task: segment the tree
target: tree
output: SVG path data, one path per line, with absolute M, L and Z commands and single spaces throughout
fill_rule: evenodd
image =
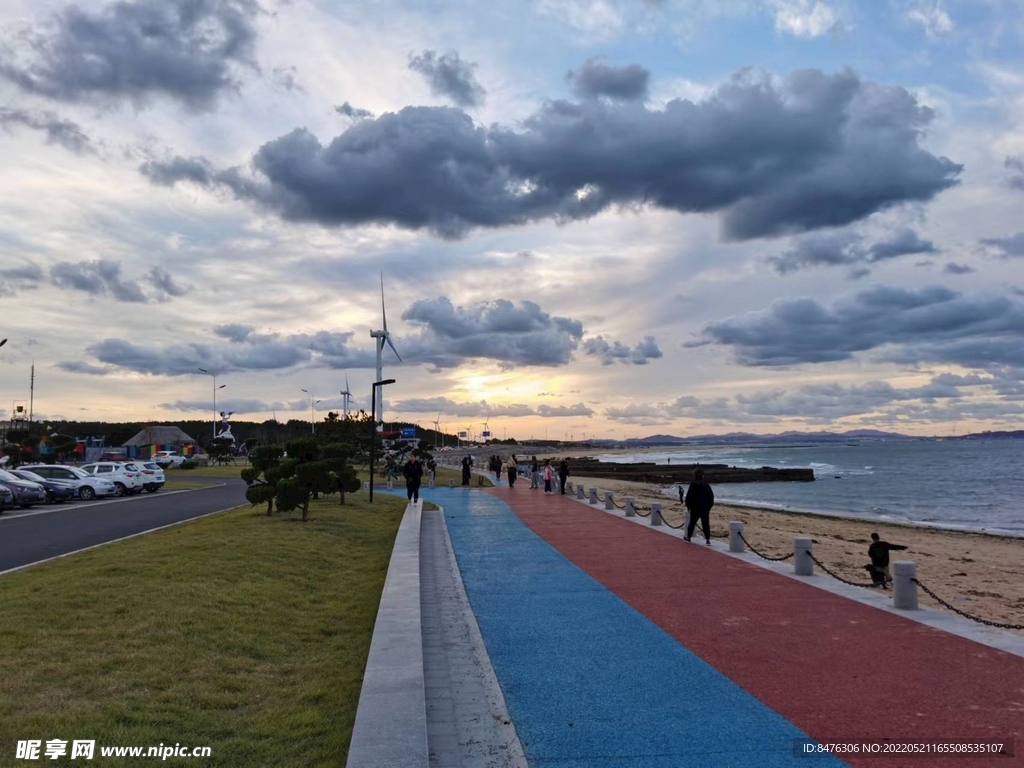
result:
M 47 443 L 52 449 L 58 460 L 62 461 L 70 454 L 75 452 L 77 448 L 77 440 L 72 436 L 53 432 L 47 439 Z
M 307 521 L 309 503 L 314 494 L 319 493 L 327 494 L 337 490 L 337 480 L 330 470 L 330 462 L 322 460 L 321 449 L 313 438 L 301 438 L 290 442 L 286 446 L 287 457 L 280 464 L 281 478 L 278 482 L 276 500 L 279 511 L 290 511 L 297 508 L 302 508 L 302 520 Z
M 323 451 L 324 461 L 328 464 L 329 472 L 333 475 L 336 485 L 336 489 L 340 496 L 339 505 L 345 504 L 345 493 L 359 490 L 360 484 L 356 471 L 348 462 L 350 451 L 350 445 L 343 443 L 333 443 L 324 447 Z
M 272 515 L 274 502 L 277 494 L 277 485 L 281 478 L 281 458 L 284 451 L 280 445 L 265 445 L 255 448 L 250 454 L 249 459 L 251 466 L 244 468 L 241 472 L 241 477 L 247 484 L 246 498 L 253 506 L 263 503 L 267 503 L 267 517 Z
M 16 468 L 24 462 L 24 450 L 20 444 L 16 442 L 12 442 L 4 445 L 2 450 L 8 459 L 9 468 Z

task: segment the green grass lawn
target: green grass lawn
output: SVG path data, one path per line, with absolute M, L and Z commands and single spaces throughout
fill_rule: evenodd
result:
M 243 766 L 344 766 L 378 604 L 405 499 L 379 494 L 371 510 L 362 492 L 340 507 L 336 496 L 312 503 L 307 524 L 285 515 L 266 518 L 263 507 L 246 507 L 0 577 L 0 765 L 27 764 L 14 759 L 17 739 L 96 739 L 96 762 L 100 746 L 154 746 L 161 743 L 212 747 L 211 758 L 167 760 L 164 765 Z M 146 759 L 107 758 L 108 764 L 147 764 Z
M 241 470 L 246 466 L 240 459 L 239 464 L 235 466 L 200 467 L 190 470 L 171 470 L 166 473 L 168 485 L 173 481 L 186 481 L 189 477 L 202 478 L 239 479 Z M 455 480 L 456 485 L 461 485 L 461 470 L 438 466 L 437 471 L 437 485 L 447 487 L 449 479 Z M 368 470 L 363 467 L 359 469 L 360 480 L 364 482 L 369 480 Z M 375 472 L 375 483 L 384 481 L 384 472 Z M 493 487 L 493 482 L 487 478 L 483 478 L 483 487 Z M 404 486 L 404 479 L 399 475 L 395 483 L 395 487 Z M 478 487 L 478 481 L 475 476 L 472 481 L 473 487 Z

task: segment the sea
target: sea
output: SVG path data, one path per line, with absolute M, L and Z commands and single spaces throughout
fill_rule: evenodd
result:
M 775 509 L 838 515 L 943 528 L 1024 536 L 1024 440 L 981 440 L 873 441 L 839 444 L 744 446 L 681 446 L 589 455 L 605 462 L 703 463 L 752 468 L 767 466 L 782 468 L 808 467 L 814 470 L 815 482 L 785 482 L 714 484 L 717 501 Z M 674 487 L 665 491 L 675 495 Z

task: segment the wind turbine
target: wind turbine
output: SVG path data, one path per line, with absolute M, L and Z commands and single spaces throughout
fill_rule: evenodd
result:
M 485 420 L 483 426 L 483 430 L 482 435 L 485 440 L 490 438 L 490 433 L 488 425 L 489 419 L 489 415 Z
M 435 427 L 435 451 L 438 447 L 438 440 L 440 433 L 439 421 L 441 413 L 439 411 L 437 419 L 433 423 Z
M 399 362 L 403 362 L 391 339 L 390 334 L 387 329 L 384 299 L 383 275 L 381 271 L 382 318 L 383 330 L 370 331 L 371 337 L 377 339 L 376 346 L 376 369 L 377 381 L 383 381 L 382 357 L 385 344 L 391 347 Z M 378 431 L 383 431 L 383 387 L 377 399 L 377 412 L 375 416 Z
M 348 419 L 349 409 L 349 402 L 352 397 L 352 393 L 351 393 L 348 379 L 346 371 L 345 379 L 346 383 L 345 389 L 339 393 L 343 396 L 343 415 L 344 419 Z

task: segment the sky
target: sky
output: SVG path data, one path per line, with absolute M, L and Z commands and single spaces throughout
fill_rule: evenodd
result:
M 28 400 L 32 364 L 36 420 L 155 421 L 213 417 L 213 402 L 244 420 L 303 418 L 341 409 L 347 380 L 354 407 L 369 410 L 383 287 L 391 349 L 384 349 L 385 419 L 521 439 L 871 429 L 932 436 L 1024 425 L 1024 0 L 572 0 L 313 2 L 306 0 L 0 0 L 0 339 L 0 419 Z

